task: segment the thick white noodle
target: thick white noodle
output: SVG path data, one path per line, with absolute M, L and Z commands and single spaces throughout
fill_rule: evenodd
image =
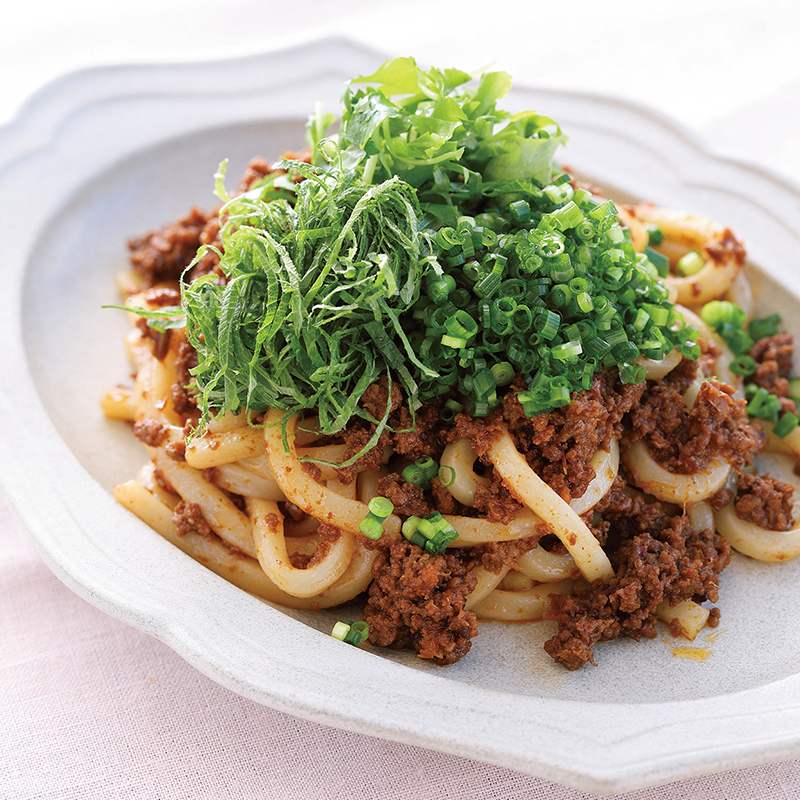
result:
M 474 472 L 474 464 L 477 457 L 468 439 L 461 439 L 448 445 L 445 449 L 440 460 L 440 466 L 449 467 L 454 471 L 455 479 L 447 488 L 454 498 L 464 505 L 472 507 L 474 503 L 474 494 L 479 485 L 488 485 L 490 480 Z
M 204 469 L 264 455 L 263 433 L 261 429 L 245 425 L 236 428 L 206 433 L 202 436 L 198 437 L 187 444 L 185 455 L 186 461 L 189 465 L 197 469 Z
M 312 598 L 299 598 L 283 592 L 267 576 L 256 559 L 231 551 L 220 541 L 190 532 L 180 537 L 172 518 L 172 510 L 136 481 L 129 481 L 114 488 L 115 498 L 135 514 L 150 527 L 180 549 L 227 581 L 249 593 L 285 607 L 314 610 L 332 607 L 350 601 L 366 589 L 372 579 L 371 567 L 377 552 L 357 547 L 346 570 L 334 584 Z M 294 541 L 289 538 L 288 542 L 291 550 Z
M 590 582 L 599 578 L 607 581 L 615 574 L 609 560 L 592 533 L 576 512 L 546 483 L 532 470 L 525 459 L 518 451 L 505 424 L 500 435 L 489 448 L 488 455 L 494 466 L 513 496 L 539 516 L 559 538 L 573 557 L 583 576 Z
M 466 597 L 464 609 L 469 610 L 479 603 L 493 591 L 500 583 L 508 572 L 510 567 L 504 567 L 497 573 L 491 571 L 480 565 L 473 570 L 477 580 L 476 588 Z
M 577 577 L 580 573 L 570 553 L 560 554 L 551 553 L 538 545 L 516 559 L 519 571 L 535 581 L 542 583 L 554 582 Z
M 313 480 L 298 460 L 292 435 L 298 418 L 294 417 L 287 422 L 287 451 L 284 444 L 281 426 L 285 415 L 284 411 L 273 409 L 268 412 L 263 435 L 268 460 L 275 479 L 289 501 L 321 521 L 355 534 L 361 533 L 359 527 L 369 511 L 365 503 L 340 496 Z M 383 532 L 391 539 L 397 538 L 400 532 L 400 519 L 392 513 L 383 523 Z
M 795 486 L 794 523 L 788 531 L 772 531 L 740 518 L 736 515 L 733 501 L 715 514 L 716 527 L 720 534 L 724 536 L 737 551 L 760 561 L 779 562 L 793 559 L 800 555 L 800 478 L 795 473 L 796 460 L 791 456 L 771 454 L 758 456 L 755 462 L 759 474 L 767 474 L 776 479 Z
M 687 514 L 690 520 L 691 525 L 694 530 L 699 532 L 708 529 L 715 530 L 715 521 L 713 509 L 707 502 L 700 502 L 687 509 Z
M 533 588 L 539 583 L 516 569 L 509 569 L 499 584 L 497 588 L 508 591 L 527 591 Z
M 600 499 L 608 492 L 617 476 L 619 469 L 619 444 L 617 440 L 611 438 L 608 451 L 598 449 L 591 460 L 591 465 L 595 472 L 595 476 L 581 497 L 571 499 L 569 504 L 573 511 L 580 515 L 585 513 L 595 506 Z
M 100 405 L 105 418 L 131 422 L 135 421 L 136 415 L 136 404 L 132 388 L 121 386 L 116 386 L 104 392 L 100 399 Z
M 705 469 L 695 474 L 677 474 L 671 472 L 659 464 L 653 457 L 644 441 L 639 440 L 627 448 L 622 454 L 622 458 L 631 473 L 637 487 L 659 499 L 674 503 L 684 507 L 705 500 L 724 486 L 731 468 L 727 462 L 718 457 L 711 460 Z
M 800 426 L 795 427 L 789 434 L 784 437 L 777 437 L 772 432 L 773 424 L 764 422 L 764 427 L 769 433 L 769 439 L 768 444 L 771 448 L 780 452 L 787 452 L 793 455 L 795 458 L 800 460 Z
M 318 595 L 342 576 L 350 562 L 355 546 L 355 536 L 343 530 L 338 540 L 331 544 L 324 558 L 304 569 L 294 567 L 290 560 L 283 528 L 283 517 L 276 502 L 257 498 L 247 498 L 247 507 L 251 520 L 257 558 L 263 570 L 278 587 L 292 596 L 308 598 Z
M 227 491 L 244 496 L 257 497 L 268 500 L 282 501 L 286 499 L 275 480 L 257 475 L 239 463 L 235 462 L 214 468 L 214 483 Z
M 724 298 L 741 307 L 745 313 L 748 320 L 753 319 L 754 299 L 751 285 L 744 270 L 741 270 L 731 285 Z
M 640 204 L 635 210 L 638 217 L 646 222 L 658 225 L 664 235 L 664 243 L 655 247 L 673 257 L 679 255 L 681 251 L 697 250 L 706 258 L 705 265 L 696 273 L 687 277 L 671 275 L 667 278 L 667 283 L 677 289 L 677 301 L 684 305 L 699 305 L 724 295 L 733 283 L 741 268 L 735 257 L 730 256 L 722 262 L 715 261 L 710 255 L 708 246 L 724 236 L 724 229 L 711 219 L 676 210 L 663 208 L 649 204 Z
M 643 252 L 649 238 L 648 232 L 643 223 L 637 216 L 634 208 L 617 205 L 620 224 L 628 229 L 631 239 L 631 244 L 636 252 Z
M 706 379 L 698 372 L 694 379 L 686 391 L 683 396 L 684 404 L 687 411 L 691 411 L 696 401 L 698 395 L 703 383 Z
M 697 636 L 707 623 L 710 613 L 708 609 L 691 600 L 686 600 L 673 607 L 666 601 L 662 601 L 657 607 L 657 616 L 668 625 L 673 633 L 691 641 L 695 640 Z
M 525 507 L 517 512 L 514 519 L 508 525 L 497 522 L 492 522 L 486 519 L 449 515 L 443 515 L 445 520 L 457 531 L 459 537 L 450 543 L 449 547 L 460 547 L 491 542 L 516 540 L 532 536 L 537 533 L 536 526 L 541 524 L 542 520 Z
M 645 367 L 645 380 L 660 380 L 677 366 L 680 362 L 682 358 L 680 351 L 677 348 L 672 350 L 659 360 L 653 360 L 639 356 L 634 362 L 636 365 Z
M 557 583 L 542 584 L 527 591 L 514 592 L 496 589 L 489 594 L 484 600 L 472 607 L 472 611 L 481 619 L 488 620 L 517 621 L 533 621 L 542 619 L 545 612 L 547 599 L 552 594 L 571 594 L 575 583 L 571 580 L 565 580 Z
M 356 479 L 357 493 L 356 492 L 357 499 L 363 503 L 367 503 L 379 494 L 379 479 L 389 473 L 385 466 L 378 470 L 364 470 L 359 473 Z
M 254 558 L 256 554 L 250 519 L 236 507 L 225 492 L 205 479 L 202 474 L 184 462 L 175 461 L 167 455 L 163 448 L 148 448 L 153 462 L 156 468 L 166 481 L 185 502 L 197 504 L 201 509 L 203 517 L 216 534 L 234 547 Z

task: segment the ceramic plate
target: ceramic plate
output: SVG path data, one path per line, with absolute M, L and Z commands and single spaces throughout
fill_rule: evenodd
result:
M 203 673 L 241 695 L 292 714 L 339 727 L 471 757 L 597 792 L 620 791 L 737 766 L 797 756 L 800 752 L 800 628 L 789 611 L 800 605 L 800 564 L 762 565 L 738 556 L 721 578 L 722 627 L 693 643 L 695 659 L 675 657 L 676 643 L 665 633 L 650 643 L 622 641 L 596 647 L 597 667 L 569 673 L 545 656 L 540 645 L 553 633 L 548 623 L 524 626 L 483 625 L 469 656 L 453 667 L 439 668 L 408 655 L 346 647 L 328 636 L 336 612 L 314 615 L 279 610 L 244 594 L 180 553 L 113 502 L 111 486 L 134 475 L 144 457 L 124 424 L 105 421 L 97 403 L 102 391 L 129 375 L 121 341 L 127 327 L 125 315 L 100 307 L 116 300 L 114 274 L 126 265 L 126 238 L 178 217 L 192 206 L 214 207 L 212 176 L 220 159 L 230 158 L 229 175 L 240 174 L 251 155 L 278 156 L 284 149 L 303 147 L 303 122 L 316 99 L 335 110 L 346 77 L 373 71 L 382 56 L 341 39 L 326 39 L 255 57 L 208 64 L 108 68 L 73 74 L 46 87 L 0 135 L 0 205 L 4 210 L 4 290 L 0 296 L 0 402 L 4 420 L 0 435 L 0 477 L 49 567 L 72 589 L 109 613 L 163 640 Z M 719 158 L 660 114 L 610 98 L 517 87 L 506 105 L 515 110 L 534 108 L 557 119 L 571 139 L 563 161 L 619 195 L 643 198 L 709 215 L 729 225 L 746 241 L 762 309 L 777 310 L 799 334 L 795 265 L 800 264 L 800 192 L 761 170 Z

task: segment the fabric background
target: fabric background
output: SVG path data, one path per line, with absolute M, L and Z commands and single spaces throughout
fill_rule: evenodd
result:
M 45 82 L 71 69 L 102 63 L 215 58 L 278 45 L 323 30 L 345 33 L 394 55 L 412 54 L 424 62 L 469 67 L 495 60 L 519 81 L 617 94 L 657 107 L 725 148 L 800 180 L 800 151 L 795 133 L 800 116 L 800 10 L 795 1 L 731 2 L 562 2 L 556 3 L 476 2 L 298 2 L 146 0 L 112 3 L 75 0 L 71 3 L 29 2 L 4 11 L 0 40 L 0 122 L 10 119 L 25 99 Z M 71 593 L 43 565 L 6 503 L 0 498 L 0 798 L 11 800 L 278 798 L 402 798 L 582 800 L 593 796 L 498 767 L 327 728 L 272 711 L 224 690 L 186 664 L 165 645 L 105 615 Z M 712 775 L 620 796 L 638 800 L 780 798 L 800 797 L 800 760 Z

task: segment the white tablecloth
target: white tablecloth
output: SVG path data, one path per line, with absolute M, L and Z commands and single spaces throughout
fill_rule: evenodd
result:
M 71 69 L 100 63 L 215 58 L 281 45 L 322 30 L 340 32 L 392 54 L 414 55 L 423 62 L 472 68 L 494 61 L 521 82 L 613 93 L 657 107 L 727 149 L 800 180 L 800 154 L 795 133 L 800 117 L 800 7 L 795 0 L 676 1 L 669 3 L 580 1 L 459 3 L 407 0 L 403 3 L 350 0 L 303 2 L 150 0 L 110 3 L 100 0 L 74 0 L 70 3 L 25 2 L 4 10 L 0 30 L 0 124 L 10 118 L 22 102 L 43 83 Z M 11 800 L 232 798 L 526 798 L 572 800 L 590 795 L 496 767 L 323 727 L 267 709 L 224 690 L 191 668 L 163 644 L 102 614 L 61 585 L 41 562 L 5 503 L 0 499 L 0 797 Z M 800 797 L 800 760 L 709 776 L 625 795 L 638 799 Z

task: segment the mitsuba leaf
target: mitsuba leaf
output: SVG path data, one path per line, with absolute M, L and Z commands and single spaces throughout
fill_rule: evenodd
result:
M 554 121 L 549 118 L 530 112 L 523 112 L 512 117 L 507 125 L 493 139 L 493 143 L 500 145 L 501 151 L 489 160 L 483 173 L 485 180 L 492 181 L 532 179 L 543 185 L 548 184 L 554 175 L 553 160 L 557 148 L 568 141 Z

